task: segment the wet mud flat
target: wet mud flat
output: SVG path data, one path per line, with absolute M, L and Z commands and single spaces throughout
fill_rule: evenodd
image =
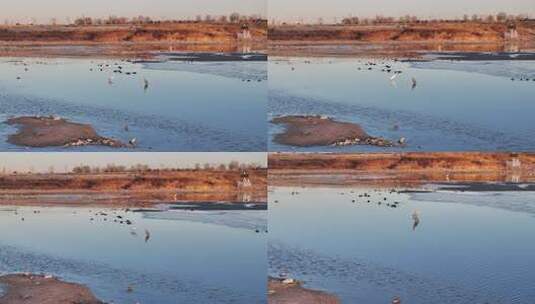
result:
M 324 292 L 304 288 L 301 283 L 292 279 L 286 279 L 269 277 L 268 282 L 268 304 L 295 304 L 297 303 L 302 304 L 306 303 L 315 304 L 339 304 L 340 302 L 336 297 Z
M 28 274 L 14 274 L 10 275 L 5 275 L 0 277 L 0 283 L 5 285 L 6 292 L 0 295 L 0 303 L 3 304 L 70 304 L 74 303 L 97 304 L 104 304 L 104 302 L 98 300 L 88 288 L 79 284 L 64 282 L 51 276 Z
M 24 117 L 17 117 L 8 119 L 5 123 L 17 127 L 19 131 L 15 134 L 9 135 L 7 141 L 15 145 L 31 147 L 47 147 L 62 146 L 66 147 L 75 146 L 98 145 L 113 147 L 123 147 L 126 145 L 117 140 L 100 136 L 91 125 L 71 122 L 65 119 L 58 117 L 33 117 L 28 116 Z
M 285 126 L 286 130 L 282 133 L 276 134 L 274 138 L 275 142 L 286 145 L 303 147 L 322 146 L 368 145 L 387 147 L 393 146 L 393 143 L 385 139 L 371 136 L 366 133 L 358 124 L 346 122 L 340 122 L 328 117 L 318 116 L 282 116 L 271 119 L 271 123 Z

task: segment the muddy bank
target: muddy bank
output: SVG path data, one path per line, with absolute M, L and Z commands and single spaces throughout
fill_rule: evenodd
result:
M 300 282 L 291 280 L 286 280 L 274 278 L 269 278 L 268 283 L 268 303 L 271 304 L 339 304 L 340 302 L 336 297 L 323 292 L 303 288 Z
M 366 133 L 358 124 L 346 122 L 340 122 L 328 117 L 316 116 L 281 116 L 271 120 L 272 123 L 285 126 L 286 130 L 282 133 L 276 134 L 274 138 L 275 142 L 285 145 L 304 147 L 319 146 L 327 146 L 332 145 L 336 146 L 357 145 L 371 145 L 385 147 L 393 146 L 393 143 L 385 139 L 371 136 Z
M 0 42 L 0 56 L 5 57 L 34 57 L 87 58 L 110 58 L 123 59 L 127 58 L 132 60 L 151 59 L 156 55 L 162 52 L 204 52 L 208 53 L 215 52 L 221 52 L 228 53 L 237 52 L 241 53 L 246 52 L 266 52 L 266 46 L 264 42 L 230 43 L 195 43 L 191 44 L 178 42 L 160 41 L 156 42 L 140 42 L 132 43 L 128 42 L 118 43 L 62 42 L 50 43 L 28 42 L 14 42 L 4 43 Z
M 6 293 L 0 297 L 0 304 L 67 304 L 77 303 L 92 304 L 104 304 L 104 302 L 98 300 L 88 288 L 79 284 L 63 282 L 56 278 L 39 275 L 13 274 L 15 275 L 7 275 L 0 277 L 0 284 L 6 285 Z
M 73 146 L 99 145 L 113 147 L 123 147 L 126 145 L 117 140 L 98 135 L 92 126 L 87 124 L 74 123 L 62 118 L 56 117 L 18 117 L 9 119 L 4 123 L 18 127 L 18 132 L 8 136 L 7 142 L 15 145 L 31 147 L 39 147 L 62 146 L 68 147 Z
M 535 52 L 535 42 L 522 42 L 511 44 L 507 42 L 488 42 L 484 43 L 480 42 L 464 42 L 442 41 L 438 42 L 434 41 L 420 42 L 391 41 L 383 42 L 368 42 L 341 40 L 321 41 L 307 41 L 292 40 L 288 41 L 269 41 L 269 56 L 323 57 L 345 57 L 352 58 L 356 57 L 375 58 L 408 59 L 422 59 L 425 53 L 434 52 L 473 52 L 477 53 L 482 52 L 501 53 L 499 52 L 514 53 L 521 51 L 530 52 Z
M 190 192 L 160 191 L 156 190 L 154 191 L 121 191 L 113 192 L 91 191 L 41 191 L 37 192 L 31 191 L 0 191 L 0 206 L 21 206 L 44 207 L 64 206 L 67 207 L 94 207 L 117 208 L 158 208 L 158 205 L 165 205 L 172 209 L 217 210 L 264 210 L 267 206 L 267 198 L 265 193 L 257 192 Z M 175 204 L 179 204 L 183 206 L 182 208 L 174 208 Z

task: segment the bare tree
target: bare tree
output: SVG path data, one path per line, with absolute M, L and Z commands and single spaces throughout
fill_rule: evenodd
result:
M 230 14 L 229 18 L 230 22 L 234 23 L 238 23 L 240 20 L 240 14 L 238 13 L 233 13 L 231 14 Z

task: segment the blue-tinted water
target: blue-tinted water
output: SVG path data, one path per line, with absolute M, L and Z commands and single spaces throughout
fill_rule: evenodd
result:
M 157 213 L 136 213 L 104 208 L 75 208 L 53 207 L 49 208 L 19 207 L 2 207 L 0 214 L 0 228 L 3 232 L 0 238 L 0 273 L 24 272 L 53 274 L 68 281 L 78 282 L 86 285 L 103 301 L 117 303 L 266 303 L 266 211 L 169 211 Z M 134 225 L 120 224 L 112 221 L 117 216 L 130 219 Z M 145 228 L 150 232 L 150 238 L 145 242 Z M 94 213 L 104 211 L 109 216 L 99 216 Z M 133 292 L 127 292 L 129 285 L 133 288 Z
M 3 122 L 8 116 L 31 115 L 58 115 L 76 121 L 92 124 L 102 135 L 127 141 L 135 136 L 139 143 L 138 150 L 173 151 L 265 151 L 266 143 L 267 72 L 265 62 L 195 62 L 165 61 L 154 63 L 140 63 L 136 64 L 118 60 L 71 59 L 5 58 L 0 61 L 0 118 Z M 2 123 L 0 127 L 0 136 L 5 138 L 15 129 Z M 0 150 L 19 150 L 23 149 L 0 140 Z M 110 150 L 103 147 L 84 147 L 80 150 Z M 59 147 L 39 150 L 65 150 Z M 114 73 L 120 66 L 123 73 Z M 145 78 L 149 84 L 145 90 Z
M 534 134 L 535 130 L 531 114 L 535 112 L 535 80 L 535 61 L 465 61 L 395 62 L 391 60 L 335 58 L 296 58 L 276 57 L 271 59 L 268 65 L 270 90 L 269 117 L 291 114 L 318 114 L 331 116 L 339 120 L 359 123 L 371 135 L 382 136 L 395 141 L 402 137 L 407 138 L 407 147 L 386 150 L 420 150 L 429 151 L 452 150 L 535 150 L 535 139 L 529 134 Z M 269 151 L 383 151 L 383 148 L 364 146 L 295 148 L 278 144 L 270 140 Z M 281 131 L 281 127 L 270 124 L 270 137 Z M 393 71 L 402 71 L 391 81 Z M 390 65 L 391 72 L 381 71 Z M 416 86 L 412 88 L 412 78 L 416 79 Z M 367 65 L 368 61 L 377 65 Z
M 434 191 L 429 193 L 403 194 L 369 188 L 294 188 L 276 187 L 270 194 L 269 219 L 270 228 L 268 257 L 270 262 L 270 274 L 276 276 L 287 275 L 304 281 L 306 287 L 328 291 L 340 297 L 343 303 L 388 303 L 398 295 L 404 303 L 532 303 L 535 296 L 535 245 L 533 233 L 535 226 L 533 208 L 535 193 L 519 191 L 506 192 Z M 420 223 L 413 229 L 415 212 Z M 386 206 L 399 201 L 398 208 Z M 371 197 L 358 197 L 367 192 Z

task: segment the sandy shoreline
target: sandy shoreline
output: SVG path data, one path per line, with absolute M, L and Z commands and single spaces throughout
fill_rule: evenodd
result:
M 95 304 L 104 304 L 104 302 L 98 300 L 88 288 L 79 284 L 63 282 L 56 278 L 49 276 L 26 274 L 13 274 L 0 277 L 0 284 L 6 285 L 6 293 L 0 297 L 0 304 L 70 304 L 74 303 Z

